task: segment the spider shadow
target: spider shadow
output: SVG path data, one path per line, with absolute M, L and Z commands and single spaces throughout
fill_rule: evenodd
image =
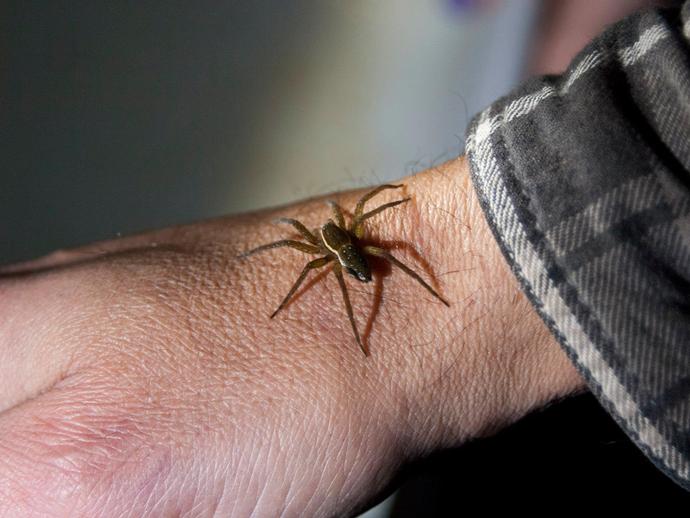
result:
M 368 341 L 375 321 L 381 309 L 384 291 L 383 280 L 396 270 L 423 290 L 424 288 L 413 279 L 383 258 L 368 255 L 367 259 L 371 268 L 374 285 L 372 306 L 362 336 L 363 342 L 368 346 Z M 368 239 L 364 238 L 359 240 L 359 244 L 363 246 L 371 245 L 385 249 L 393 254 L 397 250 L 404 250 L 413 262 L 412 266 L 407 260 L 403 262 L 419 273 L 420 267 L 434 288 L 439 292 L 438 280 L 429 261 L 410 243 L 400 240 L 392 240 Z
M 380 311 L 383 299 L 383 279 L 392 273 L 392 266 L 386 261 L 380 258 L 368 256 L 367 259 L 368 260 L 372 271 L 373 287 L 373 298 L 372 303 L 362 336 L 362 340 L 365 346 L 370 350 L 369 345 L 369 339 L 375 321 Z
M 417 268 L 421 268 L 429 280 L 429 284 L 440 293 L 438 278 L 430 262 L 412 245 L 406 241 L 398 240 L 373 240 L 361 239 L 360 242 L 363 245 L 371 245 L 386 249 L 388 252 L 393 253 L 397 250 L 404 250 L 408 256 L 412 258 L 415 264 L 411 265 L 404 261 L 408 266 L 417 271 Z M 383 260 L 387 265 L 391 266 L 387 261 Z M 369 255 L 368 258 L 377 259 Z
M 386 261 L 377 257 L 367 256 L 372 271 L 373 299 L 367 320 L 364 328 L 361 334 L 362 343 L 368 348 L 369 344 L 369 339 L 375 321 L 380 311 L 383 298 L 383 279 L 392 273 L 392 266 Z M 307 292 L 324 279 L 332 272 L 332 266 L 329 266 L 315 275 L 305 282 L 303 286 L 297 291 L 283 309 L 283 311 L 296 302 Z M 355 280 L 357 288 L 350 283 L 347 291 L 358 293 L 368 293 L 368 290 L 357 289 L 360 282 Z

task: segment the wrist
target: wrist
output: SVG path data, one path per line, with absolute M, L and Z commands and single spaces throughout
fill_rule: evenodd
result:
M 425 252 L 432 256 L 444 295 L 451 301 L 450 311 L 431 310 L 435 324 L 428 324 L 429 333 L 417 337 L 423 344 L 415 355 L 406 397 L 415 399 L 420 406 L 409 427 L 419 430 L 433 430 L 427 437 L 417 438 L 416 447 L 423 450 L 443 446 L 455 446 L 470 438 L 490 434 L 555 399 L 583 390 L 585 383 L 521 290 L 486 221 L 471 183 L 467 161 L 462 157 L 414 176 L 412 183 L 418 195 L 427 201 L 428 208 L 420 213 L 420 234 L 430 236 Z

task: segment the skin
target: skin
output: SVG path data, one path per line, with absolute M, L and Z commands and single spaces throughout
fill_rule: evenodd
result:
M 270 224 L 276 216 L 289 216 L 314 229 L 328 220 L 331 211 L 320 198 L 271 211 L 214 220 L 88 246 L 6 269 L 0 284 L 0 516 L 349 516 L 383 496 L 404 463 L 436 450 L 495 432 L 552 400 L 585 389 L 582 380 L 518 288 L 483 218 L 462 158 L 405 179 L 407 204 L 384 212 L 366 224 L 368 238 L 387 249 L 400 242 L 395 254 L 436 281 L 449 309 L 398 270 L 373 263 L 373 282 L 362 284 L 347 278 L 353 304 L 372 353 L 366 359 L 354 345 L 336 282 L 330 275 L 300 291 L 278 319 L 268 318 L 305 264 L 305 255 L 294 250 L 256 255 L 251 261 L 237 260 L 241 252 L 284 237 L 285 229 Z M 338 205 L 351 208 L 365 190 L 337 194 Z M 380 204 L 397 198 L 390 192 L 381 194 Z

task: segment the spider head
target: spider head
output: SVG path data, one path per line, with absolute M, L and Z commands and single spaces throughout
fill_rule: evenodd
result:
M 370 282 L 371 280 L 371 273 L 367 267 L 367 271 L 357 271 L 352 268 L 348 267 L 347 268 L 347 272 L 349 273 L 357 279 L 362 282 Z

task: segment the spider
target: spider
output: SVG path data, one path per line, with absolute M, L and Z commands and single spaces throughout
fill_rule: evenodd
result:
M 363 343 L 354 320 L 353 312 L 343 274 L 343 269 L 360 282 L 370 282 L 372 278 L 370 267 L 366 259 L 367 255 L 384 259 L 400 269 L 418 282 L 435 297 L 448 307 L 449 303 L 445 300 L 413 270 L 382 248 L 360 244 L 364 231 L 364 222 L 385 210 L 409 201 L 410 197 L 383 204 L 376 208 L 365 213 L 364 206 L 367 201 L 383 190 L 400 188 L 404 185 L 384 184 L 363 195 L 356 205 L 351 224 L 347 226 L 340 206 L 331 200 L 327 202 L 334 216 L 318 229 L 310 231 L 300 221 L 289 218 L 278 218 L 275 222 L 292 225 L 308 242 L 286 239 L 262 245 L 244 253 L 239 256 L 245 258 L 253 254 L 275 248 L 288 247 L 310 254 L 323 254 L 323 256 L 308 262 L 293 285 L 276 310 L 270 316 L 271 320 L 283 309 L 298 289 L 310 271 L 333 263 L 332 270 L 336 277 L 342 293 L 347 314 L 357 343 L 366 357 L 370 353 Z

